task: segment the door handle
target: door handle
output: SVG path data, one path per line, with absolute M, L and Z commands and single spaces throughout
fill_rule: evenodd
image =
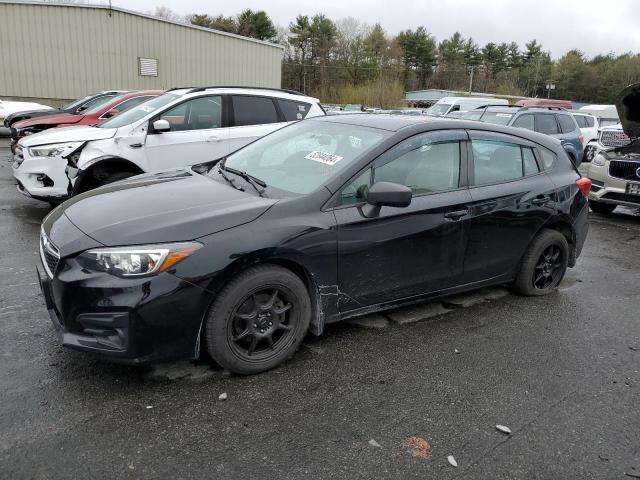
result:
M 550 201 L 550 197 L 546 196 L 541 196 L 543 197 L 537 197 L 532 200 L 532 204 L 539 206 L 540 206 L 544 205 Z
M 221 140 L 222 139 L 216 136 L 212 136 L 206 139 L 208 140 L 205 141 L 212 143 L 219 143 Z
M 448 220 L 456 221 L 469 214 L 469 210 L 464 209 L 466 210 L 462 210 L 450 212 L 444 214 L 444 218 Z

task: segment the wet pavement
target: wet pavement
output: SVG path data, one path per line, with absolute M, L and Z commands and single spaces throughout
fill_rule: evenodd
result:
M 39 224 L 51 207 L 19 195 L 13 184 L 5 141 L 0 138 L 0 293 L 0 479 L 131 478 L 355 479 L 359 478 L 570 479 L 627 479 L 640 476 L 640 216 L 628 208 L 609 216 L 592 215 L 590 234 L 578 266 L 570 271 L 558 292 L 543 298 L 521 298 L 499 288 L 330 327 L 321 338 L 309 336 L 296 356 L 279 369 L 252 377 L 232 377 L 208 362 L 167 364 L 141 368 L 115 365 L 59 347 L 39 293 L 35 272 Z M 496 430 L 498 424 L 509 427 L 511 435 Z

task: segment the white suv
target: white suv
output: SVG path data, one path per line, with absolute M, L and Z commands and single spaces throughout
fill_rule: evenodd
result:
M 235 87 L 175 88 L 94 127 L 69 127 L 49 130 L 20 139 L 14 158 L 13 171 L 19 191 L 28 196 L 53 203 L 58 203 L 78 193 L 137 174 L 196 164 L 223 157 L 256 139 L 295 121 L 325 114 L 317 99 L 287 90 Z

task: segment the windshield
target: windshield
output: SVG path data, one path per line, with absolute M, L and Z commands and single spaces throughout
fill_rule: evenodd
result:
M 488 111 L 484 113 L 481 119 L 482 122 L 487 123 L 501 125 L 507 125 L 513 117 L 513 113 L 497 112 L 492 112 Z
M 87 101 L 93 96 L 91 95 L 82 98 L 74 101 L 66 105 L 61 109 L 65 110 L 74 110 L 81 105 Z
M 113 102 L 118 101 L 124 98 L 127 94 L 123 94 L 113 97 L 106 97 L 102 99 L 96 103 L 92 104 L 90 109 L 85 110 L 82 114 L 93 114 L 98 113 L 106 107 L 109 104 Z
M 268 186 L 299 194 L 305 194 L 313 191 L 357 159 L 367 151 L 382 141 L 389 134 L 383 130 L 339 123 L 309 120 L 299 122 L 279 130 L 254 142 L 227 157 L 224 166 L 245 172 L 264 181 Z
M 152 113 L 156 110 L 172 102 L 180 97 L 179 95 L 168 93 L 153 98 L 112 118 L 99 124 L 98 127 L 103 128 L 118 128 L 127 125 L 129 125 L 139 120 Z
M 425 111 L 426 114 L 434 116 L 443 116 L 448 111 L 451 106 L 451 104 L 441 103 L 437 103 L 432 106 Z

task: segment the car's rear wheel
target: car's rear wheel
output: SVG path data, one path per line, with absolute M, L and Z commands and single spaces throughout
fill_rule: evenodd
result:
M 600 214 L 610 214 L 616 209 L 616 205 L 612 204 L 604 203 L 591 200 L 589 202 L 589 206 L 593 212 Z
M 545 295 L 555 290 L 563 278 L 567 268 L 569 256 L 569 246 L 566 238 L 561 233 L 554 230 L 544 230 L 535 238 L 522 259 L 520 270 L 513 285 L 516 292 L 527 296 L 536 296 Z
M 205 332 L 206 348 L 211 357 L 223 367 L 236 374 L 254 374 L 271 369 L 281 364 L 295 353 L 302 341 L 310 323 L 311 304 L 307 288 L 297 275 L 287 269 L 274 265 L 260 265 L 243 272 L 226 285 L 214 303 L 206 319 Z

